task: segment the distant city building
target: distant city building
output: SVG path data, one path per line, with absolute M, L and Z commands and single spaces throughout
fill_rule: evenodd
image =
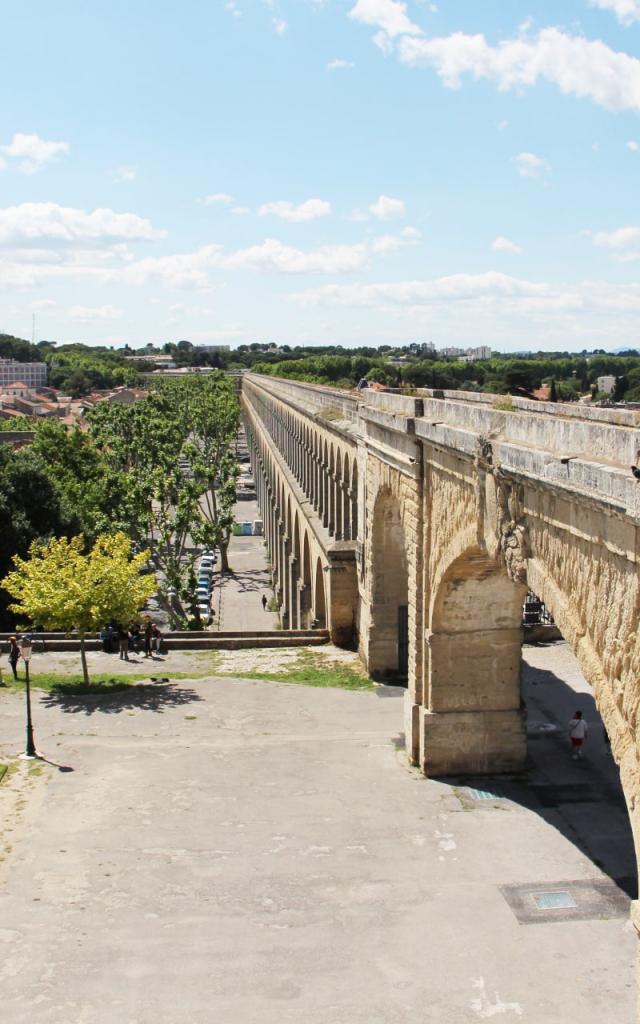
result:
M 597 378 L 597 387 L 598 391 L 604 394 L 610 394 L 614 391 L 616 383 L 616 377 L 612 375 L 605 375 Z
M 170 355 L 149 353 L 149 355 L 128 355 L 124 357 L 128 362 L 149 363 L 153 364 L 155 368 L 172 369 L 177 365 L 174 357 Z
M 38 362 L 20 362 L 9 359 L 0 358 L 0 387 L 18 382 L 22 383 L 28 387 L 36 387 L 47 384 L 47 364 Z
M 441 350 L 440 354 L 446 356 L 453 357 L 465 362 L 471 362 L 481 360 L 490 359 L 492 354 L 491 348 L 487 346 L 479 346 L 479 347 L 463 349 L 455 347 L 448 347 Z

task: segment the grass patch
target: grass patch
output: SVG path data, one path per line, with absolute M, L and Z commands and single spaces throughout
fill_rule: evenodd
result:
M 68 696 L 75 695 L 107 695 L 125 691 L 130 687 L 146 682 L 150 685 L 154 685 L 150 680 L 150 674 L 132 674 L 93 678 L 87 686 L 81 674 L 61 673 L 39 673 L 30 679 L 31 688 Z M 164 672 L 160 668 L 156 677 L 170 680 L 177 680 L 205 678 L 214 673 L 212 671 L 202 672 Z M 8 688 L 21 691 L 25 688 L 24 679 L 13 680 Z
M 0 782 L 1 782 L 5 775 L 7 771 L 7 766 L 2 764 L 0 764 Z
M 290 668 L 284 668 L 271 673 L 265 672 L 245 672 L 241 671 L 218 673 L 222 676 L 289 683 L 322 688 L 339 688 L 347 690 L 370 691 L 375 689 L 375 685 L 370 679 L 351 668 L 338 662 L 321 662 L 313 660 L 313 655 L 305 654 Z

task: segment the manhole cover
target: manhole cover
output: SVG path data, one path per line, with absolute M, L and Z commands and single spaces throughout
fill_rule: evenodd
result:
M 576 908 L 577 904 L 568 891 L 550 892 L 532 893 L 534 903 L 539 910 L 551 910 Z

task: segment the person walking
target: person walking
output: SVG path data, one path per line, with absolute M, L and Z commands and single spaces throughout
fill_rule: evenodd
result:
M 117 628 L 119 649 L 119 658 L 122 660 L 129 660 L 128 652 L 129 650 L 129 632 L 124 626 L 118 626 Z
M 581 760 L 583 756 L 582 753 L 582 748 L 588 732 L 588 726 L 586 722 L 583 718 L 582 712 L 578 710 L 568 724 L 569 734 L 572 750 L 572 756 L 573 760 Z
M 263 594 L 261 600 L 263 611 L 267 611 L 267 605 L 268 603 L 266 595 Z
M 161 634 L 159 629 L 156 623 L 152 623 L 151 630 L 152 630 L 151 649 L 158 655 L 160 654 Z
M 17 666 L 20 656 L 20 648 L 17 640 L 17 636 L 13 635 L 9 637 L 9 654 L 8 659 L 10 663 L 14 679 L 18 680 Z
M 144 642 L 145 658 L 149 658 L 152 657 L 153 624 L 150 618 L 147 616 L 144 623 Z

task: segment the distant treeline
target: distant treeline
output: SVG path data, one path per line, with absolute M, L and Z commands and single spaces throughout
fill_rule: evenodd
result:
M 227 351 L 208 351 L 185 340 L 153 347 L 113 349 L 76 344 L 54 344 L 43 341 L 34 346 L 27 341 L 0 334 L 0 356 L 27 361 L 41 360 L 49 364 L 49 384 L 77 398 L 93 390 L 142 383 L 145 373 L 154 370 L 153 359 L 156 354 L 169 355 L 178 367 L 207 367 L 223 369 L 249 368 L 256 372 L 352 389 L 362 377 L 393 387 L 423 387 L 480 391 L 502 394 L 530 394 L 545 385 L 550 388 L 552 400 L 572 401 L 588 393 L 597 399 L 640 401 L 640 356 L 634 353 L 612 355 L 600 350 L 590 354 L 538 353 L 524 357 L 499 355 L 487 360 L 465 362 L 440 356 L 424 345 L 361 347 L 352 350 L 339 346 L 296 346 L 255 343 Z M 617 378 L 613 395 L 598 394 L 597 379 L 603 376 Z M 133 355 L 149 355 L 149 362 L 130 363 L 125 357 Z M 404 365 L 395 365 L 390 361 L 405 356 Z

